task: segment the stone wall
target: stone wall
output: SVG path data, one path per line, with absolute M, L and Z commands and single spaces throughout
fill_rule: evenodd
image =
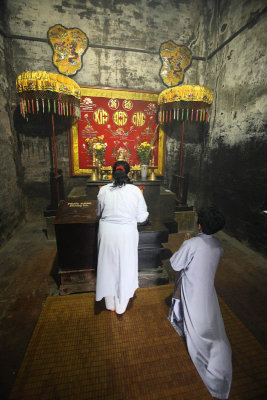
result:
M 80 85 L 160 91 L 166 88 L 158 75 L 161 65 L 159 54 L 160 44 L 168 40 L 191 48 L 193 56 L 210 57 L 208 61 L 193 59 L 191 67 L 185 74 L 184 83 L 206 85 L 215 92 L 209 129 L 195 124 L 186 124 L 183 173 L 189 176 L 188 204 L 196 207 L 204 203 L 216 203 L 227 215 L 227 232 L 263 252 L 266 239 L 266 222 L 261 212 L 266 201 L 266 141 L 265 137 L 266 115 L 266 35 L 265 31 L 266 13 L 255 19 L 250 19 L 261 13 L 266 3 L 262 0 L 245 1 L 186 0 L 99 0 L 48 0 L 44 2 L 31 0 L 4 0 L 0 38 L 0 47 L 3 55 L 0 73 L 1 118 L 0 127 L 2 155 L 0 165 L 3 177 L 0 195 L 3 199 L 2 204 L 6 204 L 7 196 L 12 199 L 9 208 L 10 221 L 0 223 L 0 228 L 5 238 L 22 218 L 24 210 L 42 214 L 44 209 L 49 203 L 49 172 L 51 165 L 51 121 L 45 118 L 27 123 L 19 114 L 15 84 L 16 76 L 27 70 L 43 70 L 58 72 L 52 62 L 52 49 L 47 40 L 47 29 L 56 24 L 61 24 L 67 28 L 78 27 L 88 35 L 89 46 L 83 58 L 83 68 L 72 78 Z M 178 171 L 180 136 L 180 124 L 174 124 L 167 128 L 165 185 L 173 189 L 173 175 Z M 56 121 L 58 166 L 63 170 L 66 192 L 81 179 L 70 177 L 67 126 L 63 121 Z M 249 19 L 251 23 L 226 45 L 222 44 L 247 23 Z M 215 49 L 219 50 L 213 55 Z
M 0 192 L 0 246 L 7 240 L 24 216 L 24 204 L 19 171 L 20 161 L 17 141 L 15 136 L 11 129 L 12 123 L 9 98 L 10 99 L 9 83 L 6 71 L 10 68 L 10 64 L 5 61 L 6 50 L 3 38 L 0 34 L 0 155 L 1 153 L 0 162 L 1 177 Z
M 209 198 L 223 209 L 227 217 L 227 224 L 226 231 L 252 247 L 267 254 L 267 215 L 261 212 L 266 209 L 267 191 L 267 145 L 266 128 L 267 124 L 266 57 L 266 48 L 267 36 L 266 31 L 267 13 L 260 14 L 266 6 L 266 2 L 261 0 L 240 2 L 236 0 L 230 2 L 222 1 L 217 11 L 217 27 L 210 41 L 219 45 L 243 26 L 247 26 L 242 32 L 214 56 L 208 63 L 208 69 L 212 71 L 212 77 L 210 81 L 214 86 L 215 97 L 212 109 L 213 115 L 210 128 L 210 150 L 207 156 L 204 176 L 209 177 L 206 189 L 210 194 Z
M 267 3 L 263 1 L 237 1 L 216 1 L 216 7 L 209 23 L 208 55 L 219 49 L 206 63 L 206 85 L 214 91 L 214 99 L 211 110 L 211 118 L 208 135 L 199 127 L 187 124 L 185 130 L 185 138 L 183 175 L 189 174 L 189 183 L 188 204 L 197 207 L 204 204 L 215 204 L 221 208 L 227 217 L 225 231 L 255 249 L 267 254 L 267 215 L 262 212 L 267 209 L 267 156 L 266 118 L 267 112 L 266 72 L 266 21 L 267 13 L 262 11 Z M 171 186 L 173 172 L 178 170 L 180 138 L 180 125 L 172 125 L 169 129 L 168 142 L 173 141 L 176 136 L 175 159 L 168 163 L 167 183 Z M 220 49 L 221 45 L 235 33 L 239 34 Z
M 8 174 L 14 169 L 14 176 L 19 182 L 19 190 L 23 190 L 27 215 L 34 213 L 41 215 L 50 202 L 49 175 L 51 164 L 50 144 L 51 132 L 51 121 L 45 118 L 24 121 L 19 114 L 19 99 L 16 93 L 15 84 L 16 76 L 27 70 L 43 70 L 58 72 L 52 62 L 52 49 L 47 40 L 47 33 L 50 27 L 56 24 L 61 24 L 67 28 L 79 27 L 88 36 L 89 46 L 83 57 L 83 68 L 72 78 L 81 86 L 97 86 L 158 91 L 164 90 L 164 86 L 159 76 L 161 64 L 159 53 L 160 44 L 170 39 L 179 44 L 187 45 L 195 55 L 200 55 L 205 51 L 207 33 L 203 20 L 205 16 L 199 15 L 199 8 L 193 0 L 189 1 L 117 0 L 88 1 L 78 0 L 49 0 L 45 1 L 23 0 L 7 0 L 2 3 L 3 10 L 2 15 L 4 23 L 1 28 L 3 32 L 2 40 L 6 49 L 4 55 L 10 66 L 7 71 L 9 95 L 4 98 L 10 109 L 10 116 L 14 141 L 13 145 L 10 149 L 14 154 L 5 153 L 13 167 L 7 168 Z M 65 123 L 57 124 L 56 137 L 58 167 L 63 170 L 65 188 L 68 192 L 80 179 L 70 177 L 69 164 L 68 139 Z M 186 77 L 192 82 L 199 82 L 204 65 L 194 61 Z M 10 211 L 15 215 L 19 214 L 17 208 Z M 6 178 L 7 182 L 12 182 L 9 175 Z M 196 3 L 202 4 L 202 0 Z
M 177 43 L 187 45 L 195 55 L 201 55 L 205 50 L 205 42 L 204 38 L 206 26 L 199 12 L 201 1 L 179 1 L 167 0 L 163 1 L 137 0 L 116 0 L 88 1 L 74 0 L 37 2 L 26 0 L 7 0 L 7 33 L 14 35 L 27 36 L 35 40 L 11 40 L 12 58 L 15 73 L 20 73 L 26 70 L 34 70 L 41 69 L 58 72 L 52 63 L 52 49 L 48 43 L 36 39 L 46 40 L 48 28 L 56 24 L 61 24 L 67 28 L 78 27 L 89 37 L 89 47 L 83 57 L 83 67 L 74 78 L 79 85 L 100 86 L 146 90 L 161 91 L 164 87 L 159 76 L 161 64 L 159 56 L 159 48 L 161 43 L 171 39 Z M 194 60 L 188 74 L 190 81 L 199 82 L 199 64 Z

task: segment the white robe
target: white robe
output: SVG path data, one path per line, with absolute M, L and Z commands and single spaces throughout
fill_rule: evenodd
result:
M 177 332 L 185 338 L 190 356 L 199 374 L 212 396 L 222 399 L 227 399 L 231 388 L 232 374 L 231 347 L 226 334 L 217 296 L 214 285 L 214 281 L 217 268 L 220 259 L 222 255 L 222 249 L 219 240 L 209 235 L 201 233 L 195 237 L 185 241 L 177 252 L 171 257 L 170 261 L 174 270 L 181 272 L 176 281 L 172 306 L 170 310 L 169 319 Z
M 111 182 L 101 188 L 98 195 L 98 216 L 100 216 L 98 235 L 98 258 L 97 271 L 96 294 L 96 302 L 107 296 L 117 296 L 120 303 L 126 301 L 134 295 L 135 290 L 139 287 L 138 282 L 138 246 L 139 234 L 137 228 L 137 222 L 144 222 L 148 216 L 147 207 L 142 193 L 139 188 L 131 184 L 127 184 L 121 187 L 113 187 Z

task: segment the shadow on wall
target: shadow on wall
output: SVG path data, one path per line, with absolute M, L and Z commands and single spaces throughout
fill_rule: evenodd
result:
M 225 228 L 225 232 L 263 254 L 267 256 L 267 214 L 263 212 L 267 207 L 267 139 L 265 134 L 257 133 L 257 137 L 250 138 L 251 132 L 247 133 L 248 140 L 239 143 L 232 146 L 224 143 L 222 138 L 211 148 L 207 142 L 208 136 L 208 126 L 195 125 L 188 122 L 185 127 L 184 139 L 182 177 L 188 176 L 187 205 L 197 207 L 207 204 L 214 204 L 224 212 L 227 222 Z M 179 173 L 181 132 L 180 125 L 175 121 L 166 128 L 167 139 L 177 140 L 178 148 L 166 155 L 167 162 L 168 186 L 173 192 L 177 193 L 177 177 Z
M 67 173 L 68 171 L 68 160 L 67 156 L 68 136 L 67 132 L 70 127 L 71 120 L 63 116 L 54 115 L 55 140 L 57 149 L 55 158 L 53 146 L 52 114 L 43 113 L 40 109 L 39 114 L 30 114 L 24 119 L 20 113 L 19 105 L 15 110 L 13 116 L 14 126 L 18 142 L 18 152 L 22 165 L 18 170 L 18 174 L 26 201 L 26 211 L 27 215 L 36 215 L 40 214 L 51 204 L 57 203 L 57 195 L 55 187 L 56 183 L 62 176 L 61 172 L 62 166 L 67 165 Z M 56 161 L 58 174 L 55 179 L 55 165 Z
M 27 115 L 25 119 L 20 113 L 19 105 L 15 110 L 13 117 L 14 127 L 17 134 L 19 140 L 19 135 L 23 135 L 27 137 L 37 137 L 41 138 L 50 137 L 52 133 L 52 127 L 51 114 L 44 113 L 44 115 L 40 110 L 38 113 L 32 114 Z M 55 127 L 55 135 L 59 135 L 67 131 L 68 128 L 70 128 L 70 120 L 64 116 L 60 116 L 56 114 L 54 115 Z
M 193 206 L 198 200 L 199 187 L 201 184 L 201 169 L 203 158 L 203 156 L 208 138 L 209 125 L 205 123 L 200 123 L 193 121 L 185 121 L 184 131 L 184 135 L 182 139 L 182 125 L 181 121 L 174 121 L 166 126 L 166 132 L 167 140 L 174 140 L 178 143 L 175 152 L 171 146 L 169 151 L 166 155 L 167 164 L 166 172 L 168 180 L 168 188 L 176 194 L 177 198 L 181 200 L 189 206 Z M 182 190 L 179 190 L 180 183 Z
M 227 222 L 225 231 L 251 247 L 267 255 L 267 214 L 262 213 L 266 206 L 267 188 L 267 141 L 266 137 L 262 135 L 261 137 L 253 138 L 245 142 L 240 143 L 233 146 L 226 145 L 221 142 L 216 149 L 210 149 L 208 157 L 209 164 L 203 165 L 203 195 L 209 203 L 213 203 L 220 207 L 227 217 Z
M 203 144 L 205 143 L 208 137 L 209 125 L 206 123 L 201 123 L 194 121 L 190 121 L 184 120 L 184 144 L 188 143 L 189 144 L 194 144 L 192 143 L 198 144 L 202 143 Z M 164 125 L 164 131 L 166 136 L 174 139 L 180 142 L 181 141 L 182 125 L 182 121 L 173 120 L 171 123 Z

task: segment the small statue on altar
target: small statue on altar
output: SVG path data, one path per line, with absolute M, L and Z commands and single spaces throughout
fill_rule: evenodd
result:
M 117 152 L 117 155 L 116 160 L 119 161 L 125 161 L 126 156 L 125 152 L 126 153 L 125 149 L 121 148 L 119 148 Z
M 129 151 L 125 148 L 123 147 L 119 147 L 116 152 L 116 161 L 124 161 L 128 162 L 129 158 Z

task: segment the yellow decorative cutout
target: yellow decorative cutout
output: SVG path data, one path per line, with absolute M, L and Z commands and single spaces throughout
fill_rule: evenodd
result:
M 173 41 L 169 41 L 162 44 L 160 48 L 160 54 L 163 64 L 160 71 L 160 75 L 163 81 L 166 86 L 175 86 L 182 82 L 184 77 L 184 71 L 190 66 L 192 58 L 191 51 L 185 46 L 180 46 L 176 45 Z
M 53 62 L 59 72 L 67 76 L 76 74 L 78 70 L 82 69 L 82 62 L 81 58 L 83 54 L 87 48 L 89 42 L 86 34 L 79 29 L 78 28 L 68 29 L 63 26 L 59 24 L 52 27 L 48 30 L 48 38 L 54 51 L 53 58 Z

